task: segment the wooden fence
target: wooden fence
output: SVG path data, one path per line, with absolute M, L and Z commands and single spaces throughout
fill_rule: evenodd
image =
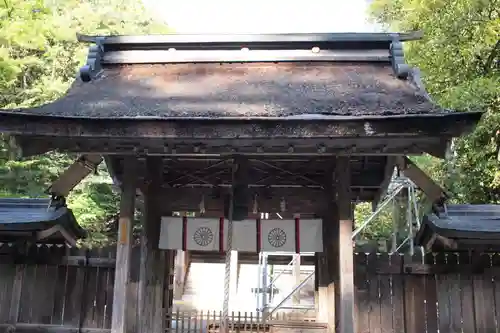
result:
M 324 332 L 328 326 L 323 323 L 318 323 L 313 320 L 304 319 L 300 314 L 293 314 L 277 313 L 270 316 L 264 320 L 259 314 L 247 312 L 231 312 L 229 315 L 229 328 L 231 332 L 252 332 L 259 333 L 280 331 L 282 329 L 287 329 L 310 330 Z M 222 325 L 222 311 L 199 311 L 183 312 L 175 311 L 167 315 L 167 321 L 168 323 L 166 331 L 170 333 L 217 333 Z
M 356 317 L 358 333 L 420 333 L 424 332 L 435 333 L 483 333 L 500 332 L 500 255 L 441 254 L 425 257 L 425 262 L 417 256 L 410 258 L 398 255 L 376 254 L 357 254 L 355 279 L 357 306 Z M 40 329 L 46 332 L 107 332 L 110 328 L 112 308 L 114 268 L 113 252 L 104 250 L 89 252 L 72 251 L 61 257 L 42 255 L 45 249 L 39 248 L 40 255 L 30 257 L 34 262 L 29 263 L 24 259 L 0 255 L 0 330 L 14 327 L 19 331 L 31 332 Z M 218 331 L 220 321 L 219 312 L 208 312 L 171 313 L 166 317 L 168 330 L 177 333 Z M 303 325 L 279 313 L 265 324 L 254 314 L 235 312 L 232 324 L 234 331 L 264 332 L 280 326 Z M 325 329 L 323 324 L 308 324 L 308 329 Z M 133 272 L 131 287 L 133 289 L 137 272 Z
M 13 257 L 9 255 L 0 256 L 0 324 L 5 326 L 12 325 L 27 329 L 64 327 L 77 332 L 80 328 L 93 329 L 110 329 L 112 308 L 114 272 L 114 251 L 99 250 L 90 252 L 76 249 L 70 251 L 65 248 L 56 248 L 39 247 L 35 254 L 31 253 L 29 257 Z

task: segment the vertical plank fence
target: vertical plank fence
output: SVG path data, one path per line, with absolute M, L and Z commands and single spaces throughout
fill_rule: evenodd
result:
M 84 328 L 88 331 L 109 330 L 111 318 L 114 271 L 114 252 L 110 249 L 101 249 L 90 251 L 42 246 L 31 251 L 29 257 L 22 258 L 5 255 L 0 255 L 0 327 L 9 328 L 15 327 L 21 330 L 32 331 L 40 329 L 55 330 L 60 328 L 66 331 L 79 331 Z
M 418 256 L 411 257 L 383 254 L 355 254 L 356 313 L 357 333 L 453 333 L 458 332 L 483 333 L 500 332 L 500 254 L 470 254 L 441 253 L 426 256 L 425 260 Z M 23 258 L 0 254 L 0 331 L 35 332 L 108 332 L 111 324 L 114 269 L 114 249 L 101 249 L 89 251 L 75 249 L 39 247 L 29 256 Z M 325 325 L 295 314 L 279 312 L 265 321 L 256 313 L 232 313 L 231 330 L 235 332 L 273 332 L 294 330 L 319 332 L 325 330 Z M 210 333 L 220 331 L 220 310 L 180 312 L 169 309 L 166 319 L 166 331 L 172 333 Z M 129 293 L 137 298 L 137 272 L 133 270 Z M 139 262 L 138 249 L 134 249 L 133 262 Z M 168 278 L 172 285 L 173 270 Z M 138 271 L 138 264 L 132 264 L 133 269 Z

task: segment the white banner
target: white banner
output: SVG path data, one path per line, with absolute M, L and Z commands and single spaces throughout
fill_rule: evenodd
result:
M 233 237 L 232 242 L 233 250 L 244 252 L 257 252 L 259 247 L 261 251 L 270 252 L 295 252 L 298 244 L 300 252 L 323 252 L 322 233 L 322 219 L 316 219 L 298 220 L 298 232 L 296 232 L 297 224 L 295 220 L 260 220 L 260 230 L 257 220 L 246 220 L 233 222 Z M 227 234 L 228 230 L 227 219 L 223 223 L 223 249 L 219 246 L 221 219 L 209 218 L 186 218 L 185 220 L 181 217 L 162 217 L 159 249 L 177 249 L 209 251 L 219 251 L 227 249 Z M 258 240 L 258 230 L 261 234 Z
M 185 245 L 187 250 L 215 251 L 219 251 L 219 229 L 220 221 L 215 219 L 195 218 L 188 218 L 187 221 L 185 239 Z
M 261 220 L 261 247 L 262 251 L 267 252 L 277 251 L 282 252 L 296 252 L 295 241 L 295 220 Z
M 322 219 L 308 219 L 306 220 L 300 220 L 299 228 L 300 234 L 299 232 L 300 238 L 299 237 L 300 244 L 300 252 L 323 252 L 322 231 Z
M 159 248 L 167 250 L 168 249 L 183 250 L 183 224 L 182 217 L 162 217 L 161 222 L 161 226 L 159 244 Z
M 244 252 L 256 252 L 257 246 L 257 227 L 256 220 L 244 220 L 240 221 L 233 221 L 233 233 L 232 244 L 233 250 Z M 227 235 L 227 231 L 228 225 L 226 220 L 224 224 L 224 235 Z M 227 247 L 227 236 L 224 236 L 224 249 L 228 248 Z

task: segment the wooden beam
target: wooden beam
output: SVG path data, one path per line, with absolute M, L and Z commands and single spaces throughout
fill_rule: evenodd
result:
M 164 276 L 165 280 L 163 294 L 163 307 L 167 313 L 173 313 L 173 298 L 174 294 L 173 292 L 174 284 L 174 280 L 175 258 L 174 251 L 165 251 L 165 255 L 166 267 Z M 165 324 L 165 329 L 169 329 L 172 321 L 167 321 Z
M 318 321 L 328 324 L 327 333 L 336 333 L 335 312 L 334 273 L 337 255 L 335 247 L 334 226 L 337 213 L 337 207 L 334 176 L 335 169 L 332 163 L 326 172 L 325 183 L 325 196 L 328 209 L 325 209 L 323 216 L 322 230 L 323 246 L 323 253 L 317 253 L 317 270 L 319 274 L 318 285 L 318 313 L 317 317 Z
M 137 159 L 133 156 L 125 158 L 124 175 L 125 175 L 121 194 L 117 249 L 115 276 L 113 294 L 113 305 L 112 314 L 111 333 L 127 333 L 126 320 L 128 301 L 127 285 L 130 277 L 130 267 L 135 206 L 137 167 Z
M 180 118 L 171 122 L 160 121 L 156 119 L 145 119 L 123 118 L 118 120 L 107 118 L 41 117 L 34 112 L 30 114 L 15 112 L 0 112 L 0 132 L 17 136 L 48 136 L 54 141 L 53 146 L 59 141 L 64 141 L 76 136 L 86 139 L 93 137 L 100 138 L 102 150 L 108 145 L 101 138 L 126 140 L 157 139 L 171 143 L 196 142 L 196 143 L 213 141 L 223 144 L 230 140 L 237 144 L 244 139 L 263 142 L 273 142 L 288 139 L 306 140 L 314 138 L 321 138 L 327 143 L 336 141 L 331 138 L 346 138 L 357 138 L 361 140 L 378 141 L 389 133 L 398 140 L 405 138 L 446 138 L 457 137 L 472 129 L 483 115 L 479 112 L 447 113 L 421 116 L 376 118 L 368 119 L 361 117 L 317 119 L 303 120 L 305 119 L 261 118 L 250 121 L 246 118 L 221 119 L 197 117 Z M 130 147 L 130 152 L 134 151 L 134 147 Z
M 425 194 L 429 198 L 433 204 L 439 204 L 445 201 L 448 197 L 448 195 L 443 188 L 439 185 L 423 171 L 408 158 L 405 156 L 400 156 L 396 158 L 396 162 L 401 172 L 418 186 Z
M 161 204 L 158 195 L 162 180 L 162 168 L 161 157 L 147 157 L 146 161 L 147 179 L 147 184 L 144 196 L 143 229 L 141 237 L 141 251 L 138 302 L 139 307 L 138 328 L 138 333 L 161 332 L 164 330 L 164 289 L 166 270 L 166 252 L 158 249 L 160 232 L 161 218 L 160 208 Z
M 97 167 L 103 160 L 102 156 L 94 154 L 85 154 L 87 155 L 82 155 L 67 169 L 53 182 L 46 192 L 60 196 L 65 197 L 69 194 L 71 190 L 75 187 L 86 177 L 91 173 L 95 171 Z
M 258 159 L 250 159 L 248 163 L 242 159 L 241 165 L 246 166 L 238 168 L 238 185 L 252 189 L 276 186 L 295 188 L 302 186 L 306 188 L 322 187 L 325 174 L 325 169 L 329 164 L 329 160 L 310 159 L 295 163 L 290 161 L 269 161 L 254 162 Z M 227 189 L 231 187 L 232 175 L 228 164 L 223 161 L 211 162 L 202 159 L 186 160 L 178 160 L 174 162 L 170 159 L 164 159 L 166 174 L 164 180 L 166 188 L 219 186 Z M 383 178 L 383 170 L 386 165 L 387 156 L 366 158 L 367 163 L 359 162 L 360 158 L 352 159 L 353 166 L 351 175 L 353 188 L 379 188 Z
M 183 285 L 182 294 L 184 294 L 191 267 L 192 262 L 191 257 L 191 252 L 189 251 L 185 251 L 184 256 L 184 261 L 185 265 L 184 270 Z
M 348 157 L 338 157 L 337 160 L 335 173 L 337 200 L 338 218 L 338 222 L 333 225 L 334 242 L 337 261 L 337 265 L 334 273 L 335 287 L 335 314 L 338 333 L 355 333 L 354 310 L 355 312 L 353 246 L 352 239 L 353 222 L 351 204 L 350 186 L 349 182 L 350 166 Z
M 0 264 L 18 264 L 41 265 L 69 266 L 76 267 L 80 267 L 86 264 L 87 267 L 102 268 L 114 268 L 116 262 L 115 258 L 97 257 L 87 258 L 83 256 L 60 256 L 56 254 L 47 256 L 31 256 L 31 255 L 20 257 L 15 257 L 8 253 L 0 254 Z
M 98 328 L 82 328 L 69 326 L 42 324 L 18 323 L 15 328 L 15 333 L 30 333 L 34 332 L 57 333 L 110 333 L 110 329 Z M 11 332 L 12 327 L 8 324 L 0 324 L 0 332 Z
M 144 192 L 144 206 L 143 227 L 145 238 L 144 240 L 148 248 L 153 249 L 158 249 L 160 233 L 161 216 L 162 216 L 160 208 L 163 203 L 159 197 L 161 191 L 161 187 L 163 174 L 163 166 L 161 157 L 148 157 L 146 160 L 146 182 Z
M 295 254 L 294 256 L 295 260 L 293 264 L 293 269 L 292 274 L 294 281 L 294 285 L 297 286 L 301 283 L 301 261 L 300 254 Z M 292 300 L 294 305 L 296 305 L 300 304 L 300 296 L 299 292 L 297 292 L 293 295 Z
M 434 144 L 429 146 L 425 151 L 427 153 L 431 155 L 440 159 L 445 159 L 448 151 L 451 145 L 452 139 L 448 139 L 442 138 L 444 139 L 439 140 L 439 142 L 435 142 Z
M 227 193 L 225 199 L 224 216 L 228 218 L 231 216 L 232 220 L 235 221 L 246 219 L 248 217 L 248 213 L 252 210 L 252 202 L 249 189 L 250 177 L 250 163 L 247 158 L 238 155 L 233 161 L 233 165 L 234 171 L 231 171 L 231 189 L 232 194 Z M 232 206 L 232 215 L 229 211 Z
M 373 208 L 374 212 L 375 211 L 377 206 L 387 192 L 387 190 L 393 176 L 396 164 L 396 158 L 393 156 L 387 156 L 386 159 L 386 163 L 384 171 L 384 177 L 379 189 L 377 191 L 374 199 L 372 204 Z
M 319 262 L 319 258 L 320 254 L 316 253 L 315 252 L 314 259 L 314 267 L 315 271 L 314 280 L 314 300 L 316 315 L 316 321 L 321 322 L 320 312 L 320 308 L 319 304 L 320 300 L 319 295 L 319 279 L 320 275 L 319 268 L 320 263 Z
M 237 266 L 236 275 L 236 292 L 237 294 L 238 290 L 240 280 L 241 266 L 242 264 L 238 256 Z
M 19 317 L 20 310 L 22 289 L 24 272 L 25 272 L 26 265 L 22 264 L 20 265 L 16 265 L 16 269 L 13 286 L 12 287 L 11 297 L 8 320 L 9 324 L 16 325 L 18 321 Z
M 332 239 L 327 231 L 327 227 L 323 229 L 323 241 L 325 248 L 324 253 L 317 253 L 316 258 L 315 268 L 318 275 L 317 284 L 317 305 L 316 322 L 327 323 L 327 333 L 335 333 L 335 323 L 334 308 L 335 304 L 333 294 L 332 274 L 330 272 L 329 263 L 330 259 L 328 255 L 329 251 L 325 246 L 332 247 L 332 243 L 324 242 L 328 239 Z
M 178 250 L 174 252 L 176 252 L 175 266 L 175 275 L 174 282 L 175 280 L 174 293 L 174 299 L 181 300 L 183 296 L 187 279 L 189 272 L 191 262 L 190 261 L 190 256 L 189 251 Z
M 174 280 L 174 299 L 177 300 L 181 300 L 184 289 L 184 280 L 185 262 L 185 258 L 184 251 L 182 250 L 176 250 L 175 253 L 175 263 L 174 270 L 175 268 L 174 275 L 175 273 Z
M 263 188 L 254 191 L 250 190 L 250 200 L 247 206 L 253 209 L 255 199 L 257 202 L 257 208 L 259 212 L 282 213 L 280 202 L 283 197 L 287 205 L 285 213 L 292 216 L 296 213 L 307 214 L 318 214 L 324 210 L 324 197 L 323 190 L 319 189 L 299 188 L 294 189 L 278 188 Z M 200 204 L 203 199 L 206 215 L 217 213 L 220 218 L 224 211 L 224 194 L 225 189 L 220 190 L 212 188 L 171 188 L 162 190 L 161 195 L 162 207 L 164 216 L 171 211 L 189 211 L 200 212 Z

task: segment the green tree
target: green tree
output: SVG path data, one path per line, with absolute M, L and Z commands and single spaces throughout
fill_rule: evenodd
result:
M 0 108 L 10 108 L 29 107 L 48 103 L 63 96 L 75 78 L 79 67 L 85 61 L 88 45 L 76 42 L 76 33 L 96 35 L 161 33 L 169 31 L 164 24 L 153 21 L 138 1 L 127 0 L 91 1 L 69 0 L 46 1 L 38 0 L 0 0 L 0 92 Z M 48 195 L 44 192 L 55 178 L 73 162 L 77 156 L 52 152 L 39 156 L 16 160 L 12 158 L 15 154 L 14 147 L 8 137 L 0 136 L 0 196 L 42 197 Z M 106 226 L 115 219 L 117 211 L 117 196 L 111 186 L 111 180 L 104 165 L 100 165 L 98 174 L 89 177 L 76 188 L 67 200 L 79 222 L 91 232 L 89 245 L 98 245 L 107 241 Z
M 392 212 L 393 206 L 390 202 L 386 207 L 382 209 L 364 229 L 358 234 L 357 239 L 371 240 L 378 239 L 388 239 L 392 233 L 393 226 L 392 225 Z M 360 203 L 356 205 L 354 213 L 355 226 L 358 227 L 363 224 L 366 220 L 372 216 L 373 212 L 371 203 Z
M 458 202 L 479 203 L 500 203 L 500 164 L 499 159 L 500 135 L 500 66 L 499 62 L 500 48 L 500 2 L 496 0 L 458 0 L 454 1 L 434 0 L 375 0 L 371 7 L 371 13 L 374 19 L 392 31 L 402 31 L 417 30 L 423 31 L 425 37 L 420 41 L 406 43 L 406 53 L 408 61 L 422 70 L 426 87 L 437 103 L 444 107 L 461 111 L 476 110 L 485 110 L 486 114 L 476 130 L 471 134 L 455 140 L 453 147 L 453 156 L 443 164 L 428 158 L 418 158 L 417 162 L 433 172 L 435 177 L 441 177 L 446 187 L 453 195 L 453 199 Z

